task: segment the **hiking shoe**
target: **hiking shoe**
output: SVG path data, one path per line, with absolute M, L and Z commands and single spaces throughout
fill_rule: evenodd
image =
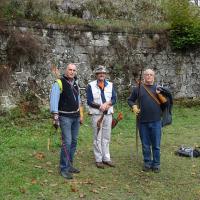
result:
M 73 177 L 72 173 L 66 171 L 62 171 L 60 172 L 61 176 L 62 176 L 66 179 L 73 179 Z
M 67 171 L 70 173 L 80 173 L 80 170 L 71 166 L 69 170 Z
M 160 168 L 152 168 L 152 171 L 155 173 L 159 173 L 160 172 Z
M 147 172 L 151 171 L 152 169 L 152 168 L 147 166 L 143 166 L 142 171 Z
M 96 167 L 102 169 L 104 169 L 104 164 L 101 162 L 96 162 Z
M 103 164 L 108 165 L 110 167 L 115 167 L 115 165 L 111 162 L 113 161 L 103 161 Z

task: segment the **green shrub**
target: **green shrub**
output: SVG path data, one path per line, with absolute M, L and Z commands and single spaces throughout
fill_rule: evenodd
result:
M 19 62 L 19 58 L 24 57 L 26 57 L 31 64 L 36 62 L 36 61 L 38 57 L 39 53 L 41 53 L 41 45 L 38 39 L 33 36 L 30 32 L 24 33 L 23 34 L 18 31 L 17 31 L 10 33 L 8 42 L 7 47 L 8 61 L 13 70 L 17 66 Z
M 11 19 L 24 18 L 23 5 L 23 1 L 19 0 L 12 0 L 8 3 L 2 8 L 3 16 L 7 18 L 7 19 Z
M 189 47 L 194 47 L 199 45 L 200 43 L 200 9 L 190 4 L 188 0 L 168 0 L 167 5 L 167 17 L 171 24 L 170 41 L 171 39 L 172 48 L 177 49 L 185 49 Z
M 34 5 L 32 0 L 29 0 L 25 5 L 24 12 L 25 18 L 31 20 L 38 21 L 42 21 L 43 15 L 42 8 L 38 6 L 36 6 Z
M 181 99 L 177 99 L 173 102 L 177 105 L 182 105 L 180 106 L 191 108 L 191 107 L 200 106 L 200 98 L 188 99 L 190 98 L 179 98 Z
M 170 38 L 171 40 L 172 47 L 176 49 L 185 49 L 189 47 L 194 47 L 200 45 L 200 25 L 196 25 L 190 24 L 191 25 L 187 24 L 189 25 L 180 26 L 177 25 L 171 32 Z
M 48 7 L 42 6 L 32 0 L 25 1 L 21 0 L 11 0 L 4 5 L 3 5 L 1 9 L 3 14 L 2 15 L 9 20 L 12 19 L 25 19 L 37 21 L 42 21 L 43 15 L 43 10 L 49 9 Z
M 117 14 L 116 12 L 119 12 L 117 8 L 118 7 L 115 7 L 111 1 L 99 0 L 91 0 L 86 3 L 85 8 L 89 10 L 95 18 L 97 17 L 108 18 L 106 19 L 115 18 Z

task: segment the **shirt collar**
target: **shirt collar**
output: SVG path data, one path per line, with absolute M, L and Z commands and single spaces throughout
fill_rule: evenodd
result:
M 104 86 L 106 87 L 108 85 L 108 81 L 104 80 Z M 97 79 L 97 85 L 98 87 L 98 82 L 99 82 Z

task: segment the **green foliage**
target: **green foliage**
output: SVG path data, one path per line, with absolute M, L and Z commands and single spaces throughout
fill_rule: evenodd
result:
M 172 47 L 175 49 L 179 49 L 186 50 L 187 48 L 196 47 L 200 45 L 200 25 L 190 25 L 178 26 L 178 25 L 175 27 L 176 28 L 171 30 L 171 34 L 170 36 Z
M 99 0 L 91 0 L 86 3 L 85 8 L 87 9 L 92 13 L 93 17 L 100 17 L 109 19 L 111 18 L 115 18 L 117 14 L 116 12 L 118 11 L 117 7 L 115 7 L 111 1 Z
M 37 21 L 41 21 L 43 17 L 42 8 L 43 7 L 35 6 L 32 0 L 28 0 L 26 4 L 25 5 L 24 14 L 26 19 Z
M 5 117 L 0 116 L 0 150 L 1 154 L 0 175 L 1 180 L 0 189 L 0 199 L 4 200 L 11 199 L 19 200 L 24 199 L 32 200 L 41 199 L 55 200 L 56 199 L 64 199 L 68 200 L 77 199 L 84 199 L 91 200 L 100 199 L 104 200 L 111 199 L 119 200 L 123 199 L 128 200 L 138 199 L 145 200 L 170 200 L 174 199 L 189 200 L 195 200 L 199 199 L 199 158 L 192 159 L 174 156 L 174 151 L 182 144 L 189 146 L 194 146 L 199 140 L 199 123 L 200 109 L 194 108 L 185 108 L 181 106 L 175 106 L 173 120 L 173 125 L 164 128 L 162 137 L 161 150 L 161 172 L 157 174 L 150 172 L 146 173 L 141 171 L 142 165 L 142 150 L 139 143 L 139 159 L 136 161 L 135 142 L 135 116 L 129 111 L 128 107 L 124 105 L 117 107 L 119 111 L 123 111 L 124 119 L 114 128 L 110 147 L 112 159 L 116 164 L 116 168 L 107 168 L 100 170 L 95 167 L 92 148 L 92 141 L 93 137 L 90 119 L 87 115 L 84 124 L 81 126 L 80 131 L 76 156 L 73 164 L 80 169 L 81 173 L 75 176 L 74 181 L 68 181 L 63 179 L 58 173 L 59 153 L 60 149 L 58 145 L 60 142 L 60 129 L 56 134 L 51 124 L 51 120 L 41 117 L 38 119 L 29 118 L 30 122 L 18 123 Z M 51 139 L 50 151 L 47 150 L 47 138 Z M 10 115 L 18 116 L 18 114 L 11 112 Z
M 168 20 L 170 21 L 171 25 L 171 31 L 170 38 L 172 46 L 175 49 L 181 49 L 183 50 L 189 47 L 194 47 L 200 45 L 200 9 L 191 5 L 188 0 L 169 0 L 167 6 L 167 12 Z
M 184 106 L 189 108 L 197 106 L 200 106 L 200 98 L 189 99 L 185 98 L 183 98 L 175 100 L 176 105 L 179 105 Z
M 7 51 L 9 64 L 13 70 L 17 66 L 21 57 L 26 57 L 29 62 L 31 63 L 35 63 L 39 54 L 40 52 L 41 54 L 41 46 L 39 41 L 29 32 L 25 33 L 21 33 L 17 31 L 12 31 L 14 32 L 10 32 L 9 37 L 10 35 L 7 46 Z
M 29 0 L 25 1 L 21 0 L 9 0 L 4 4 L 0 5 L 3 11 L 3 17 L 9 20 L 24 19 L 49 23 L 61 24 L 64 25 L 68 24 L 79 25 L 87 25 L 95 27 L 102 29 L 114 30 L 118 30 L 118 29 L 127 31 L 135 28 L 150 29 L 152 27 L 155 29 L 162 29 L 166 27 L 166 22 L 162 28 L 163 17 L 162 14 L 163 10 L 164 9 L 160 7 L 161 3 L 155 0 L 151 0 L 151 2 L 144 0 L 140 1 L 124 0 L 117 0 L 116 2 L 111 0 L 87 0 L 81 5 L 80 9 L 70 10 L 70 9 L 64 12 L 60 12 L 57 0 L 43 0 L 45 1 L 37 0 Z M 84 20 L 81 18 L 84 10 L 88 10 L 92 16 L 92 20 Z
M 12 0 L 8 3 L 4 5 L 6 6 L 3 6 L 3 16 L 7 18 L 8 19 L 24 18 L 23 5 L 22 1 L 20 0 Z
M 11 0 L 8 2 L 3 6 L 2 7 L 3 13 L 3 17 L 4 17 L 10 20 L 13 19 L 13 20 L 18 19 L 25 19 L 37 21 L 42 21 L 43 15 L 43 11 L 44 7 L 43 6 L 36 3 L 32 0 L 25 1 L 21 0 Z

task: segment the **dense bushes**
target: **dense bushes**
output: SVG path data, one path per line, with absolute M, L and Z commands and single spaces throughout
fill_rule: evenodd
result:
M 118 0 L 114 1 L 110 0 L 85 0 L 84 2 L 78 1 L 76 5 L 74 0 L 70 7 L 64 8 L 57 4 L 58 0 L 29 0 L 25 1 L 21 0 L 9 0 L 3 7 L 1 10 L 3 13 L 2 15 L 6 18 L 10 20 L 25 19 L 43 22 L 61 24 L 81 24 L 98 25 L 100 20 L 100 24 L 104 24 L 105 27 L 110 26 L 116 26 L 116 20 L 120 27 L 126 24 L 130 25 L 126 21 L 130 23 L 133 28 L 137 28 L 140 26 L 149 28 L 153 23 L 158 24 L 163 20 L 162 13 L 163 11 L 160 5 L 161 5 L 159 1 L 155 0 L 148 1 L 144 0 Z M 84 15 L 87 11 L 90 20 L 83 20 Z
M 18 19 L 25 18 L 31 20 L 41 21 L 42 17 L 42 6 L 37 5 L 33 3 L 35 1 L 30 0 L 26 1 L 18 0 L 11 0 L 5 4 L 2 9 L 2 15 L 8 19 Z
M 19 59 L 22 57 L 26 57 L 27 61 L 32 64 L 35 63 L 38 57 L 41 52 L 41 48 L 40 41 L 36 38 L 29 32 L 25 33 L 15 31 L 9 34 L 9 38 L 7 46 L 7 52 L 9 65 L 14 69 L 19 63 Z
M 168 0 L 166 7 L 167 15 L 169 20 L 171 24 L 171 31 L 170 38 L 172 46 L 174 49 L 178 49 L 183 50 L 187 48 L 195 47 L 199 45 L 200 45 L 200 9 L 192 4 L 187 0 Z
M 166 30 L 170 29 L 170 39 L 173 49 L 177 49 L 182 50 L 200 45 L 200 8 L 191 3 L 187 0 L 139 0 L 118 0 L 114 1 L 110 0 L 86 0 L 83 2 L 79 1 L 78 5 L 74 4 L 76 10 L 70 10 L 70 8 L 63 10 L 57 5 L 58 0 L 29 0 L 25 1 L 21 0 L 10 0 L 6 3 L 2 4 L 3 8 L 0 10 L 3 12 L 3 16 L 9 19 L 15 19 L 24 18 L 29 20 L 40 21 L 50 23 L 62 24 L 89 25 L 95 27 L 117 27 L 122 29 L 131 28 L 129 29 L 150 30 Z M 82 20 L 84 10 L 89 12 L 90 20 Z

